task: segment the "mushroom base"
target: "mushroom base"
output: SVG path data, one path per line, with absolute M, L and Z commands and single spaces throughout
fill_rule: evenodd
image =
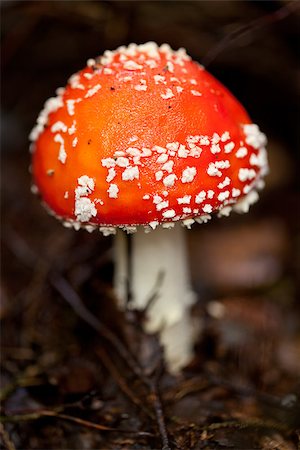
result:
M 147 308 L 145 331 L 150 332 L 159 332 L 161 341 L 164 347 L 166 358 L 170 371 L 177 372 L 189 362 L 193 354 L 192 350 L 195 332 L 189 309 L 196 299 L 195 295 L 191 289 L 190 283 L 184 232 L 183 227 L 178 223 L 173 229 L 158 229 L 152 233 L 145 233 L 143 229 L 139 229 L 132 237 L 131 262 L 128 261 L 126 235 L 118 230 L 115 241 L 115 259 L 116 263 L 114 284 L 120 308 L 125 310 L 127 299 L 127 289 L 129 275 L 131 286 L 131 299 L 128 308 L 142 310 Z

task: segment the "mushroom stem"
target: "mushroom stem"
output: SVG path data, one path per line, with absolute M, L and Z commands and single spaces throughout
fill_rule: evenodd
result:
M 191 289 L 190 283 L 184 229 L 180 224 L 171 229 L 158 228 L 154 232 L 146 233 L 141 226 L 132 236 L 131 262 L 131 287 L 132 299 L 129 306 L 135 309 L 142 310 L 147 309 L 145 328 L 146 332 L 159 332 L 162 345 L 164 346 L 166 358 L 170 371 L 177 372 L 189 362 L 193 353 L 192 349 L 195 332 L 188 308 L 195 302 L 195 295 Z M 130 272 L 127 254 L 126 235 L 118 230 L 115 242 L 115 255 L 116 259 L 115 278 L 114 282 L 120 308 L 125 309 L 127 297 L 127 280 Z

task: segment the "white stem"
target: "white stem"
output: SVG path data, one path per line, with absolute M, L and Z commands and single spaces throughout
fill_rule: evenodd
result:
M 192 347 L 195 333 L 189 311 L 189 306 L 195 302 L 195 294 L 191 291 L 184 231 L 182 225 L 177 225 L 172 229 L 159 228 L 149 233 L 145 233 L 142 227 L 132 235 L 132 278 L 131 282 L 132 298 L 131 307 L 143 310 L 154 293 L 155 297 L 148 310 L 147 314 L 146 331 L 151 332 L 160 332 L 161 342 L 165 349 L 166 358 L 170 370 L 175 372 L 188 363 L 192 356 Z M 115 243 L 116 258 L 115 281 L 115 289 L 120 302 L 120 307 L 124 309 L 127 296 L 126 281 L 128 274 L 128 265 L 126 255 L 126 248 L 125 235 L 118 231 Z

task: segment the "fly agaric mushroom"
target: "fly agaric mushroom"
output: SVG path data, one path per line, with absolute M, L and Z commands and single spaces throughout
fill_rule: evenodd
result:
M 57 90 L 57 96 L 47 101 L 31 133 L 34 186 L 48 208 L 66 227 L 83 228 L 89 231 L 99 229 L 105 235 L 116 234 L 116 267 L 115 286 L 121 307 L 125 308 L 127 268 L 122 230 L 133 234 L 132 263 L 132 307 L 144 309 L 160 273 L 164 275 L 159 286 L 156 299 L 147 310 L 146 330 L 153 332 L 159 330 L 170 370 L 177 371 L 189 362 L 192 354 L 193 332 L 188 308 L 196 300 L 190 286 L 183 226 L 190 228 L 194 222 L 205 223 L 215 214 L 227 217 L 231 211 L 246 212 L 258 198 L 257 190 L 263 187 L 263 178 L 268 170 L 265 146 L 267 140 L 231 93 L 181 49 L 174 51 L 166 44 L 159 46 L 151 42 L 141 45 L 131 44 L 113 51 L 106 51 L 102 57 L 88 60 L 86 68 L 71 76 L 66 87 Z

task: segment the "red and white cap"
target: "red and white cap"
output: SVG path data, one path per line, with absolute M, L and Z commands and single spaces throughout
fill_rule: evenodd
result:
M 263 186 L 262 178 L 269 172 L 265 147 L 266 137 L 250 119 L 242 106 L 228 90 L 181 49 L 174 51 L 166 44 L 159 46 L 151 42 L 141 45 L 131 44 L 113 51 L 106 51 L 102 57 L 88 60 L 86 68 L 70 77 L 66 88 L 57 89 L 57 96 L 47 101 L 31 133 L 34 187 L 50 210 L 67 225 L 77 229 L 83 227 L 90 231 L 98 227 L 105 234 L 115 233 L 117 226 L 131 232 L 141 225 L 148 230 L 157 226 L 172 227 L 178 221 L 189 227 L 196 221 L 202 223 L 210 219 L 212 212 L 227 216 L 232 209 L 241 212 L 247 212 L 250 204 L 258 199 L 257 189 Z

